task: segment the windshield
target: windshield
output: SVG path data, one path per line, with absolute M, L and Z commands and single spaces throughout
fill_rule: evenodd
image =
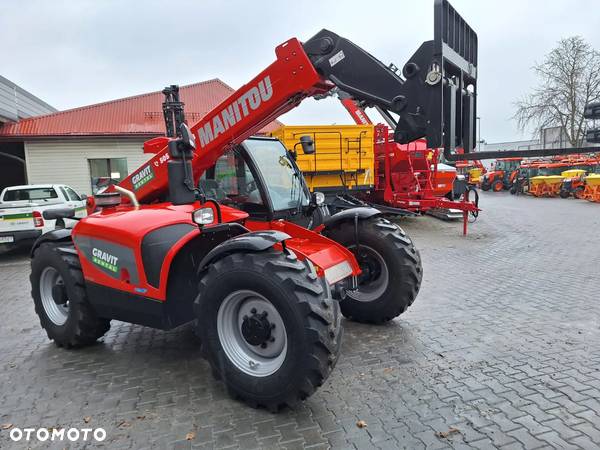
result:
M 511 171 L 515 169 L 520 165 L 520 161 L 514 161 L 498 160 L 496 163 L 495 170 Z
M 58 196 L 54 188 L 51 187 L 47 188 L 30 188 L 10 190 L 6 191 L 4 195 L 3 201 L 7 202 L 14 201 L 46 200 L 56 199 Z
M 295 169 L 286 149 L 281 142 L 274 140 L 250 139 L 243 142 L 263 177 L 266 184 L 266 188 L 272 201 L 274 211 L 288 210 L 293 208 L 297 208 L 309 205 L 309 197 L 304 187 L 301 176 Z

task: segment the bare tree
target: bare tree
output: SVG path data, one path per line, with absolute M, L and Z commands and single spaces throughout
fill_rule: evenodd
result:
M 568 140 L 573 147 L 578 147 L 582 145 L 585 137 L 585 121 L 583 117 L 583 112 L 586 104 L 592 101 L 600 100 L 600 53 L 594 49 L 582 38 L 577 36 L 559 40 L 558 46 L 546 55 L 543 62 L 536 64 L 533 68 L 540 81 L 538 86 L 526 97 L 515 103 L 517 109 L 514 117 L 522 130 L 534 127 L 537 132 L 545 128 L 560 126 L 564 131 Z

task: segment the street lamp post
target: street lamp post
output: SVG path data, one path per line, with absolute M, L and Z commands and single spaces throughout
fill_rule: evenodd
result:
M 476 119 L 477 119 L 478 127 L 478 136 L 477 147 L 477 151 L 479 151 L 481 150 L 480 145 L 481 147 L 481 117 L 477 116 Z

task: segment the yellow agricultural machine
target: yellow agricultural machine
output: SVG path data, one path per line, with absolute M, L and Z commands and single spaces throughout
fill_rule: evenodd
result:
M 539 197 L 556 197 L 560 192 L 563 180 L 563 177 L 560 175 L 548 175 L 544 176 L 538 176 L 530 178 L 530 184 L 529 193 L 534 196 Z
M 371 190 L 374 186 L 374 127 L 370 125 L 336 125 L 334 126 L 284 126 L 272 133 L 272 136 L 278 138 L 294 155 L 296 162 L 303 174 L 311 192 L 318 191 L 326 193 L 339 191 L 341 186 L 345 191 L 355 192 Z M 310 155 L 305 155 L 299 144 L 300 136 L 311 136 L 314 142 L 315 152 Z
M 594 202 L 600 202 L 600 174 L 591 174 L 585 177 L 585 188 L 581 198 Z

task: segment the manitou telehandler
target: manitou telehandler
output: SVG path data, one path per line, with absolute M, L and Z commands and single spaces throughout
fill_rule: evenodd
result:
M 33 247 L 31 281 L 35 309 L 49 338 L 66 348 L 91 344 L 108 330 L 111 318 L 167 330 L 193 320 L 202 351 L 231 394 L 253 405 L 275 410 L 310 396 L 325 381 L 337 361 L 341 339 L 341 312 L 355 320 L 380 323 L 401 314 L 414 300 L 421 284 L 422 272 L 419 254 L 403 231 L 372 208 L 354 208 L 328 217 L 319 194 L 309 195 L 297 168 L 280 141 L 249 137 L 306 98 L 337 87 L 373 105 L 399 115 L 393 139 L 404 144 L 426 136 L 430 148 L 445 146 L 449 158 L 454 147 L 474 148 L 477 37 L 446 0 L 435 1 L 435 38 L 422 44 L 403 69 L 404 78 L 348 40 L 324 29 L 303 44 L 294 37 L 275 48 L 276 61 L 188 129 L 176 89 L 166 89 L 167 136 L 145 142 L 144 151 L 154 156 L 121 182 L 94 196 L 99 211 L 79 221 L 72 229 L 60 228 L 61 220 L 74 215 L 69 209 L 48 212 L 60 227 L 42 236 Z M 310 138 L 300 138 L 306 153 L 312 151 Z

